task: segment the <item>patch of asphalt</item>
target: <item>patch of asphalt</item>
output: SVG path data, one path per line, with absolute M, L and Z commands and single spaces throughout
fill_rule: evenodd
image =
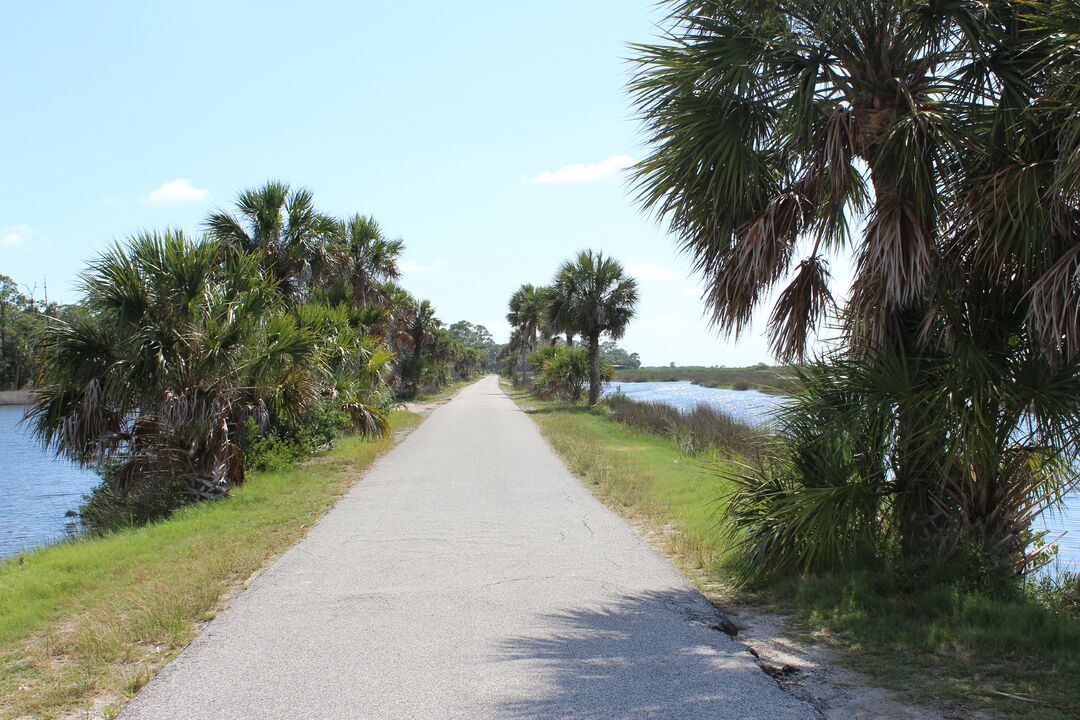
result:
M 764 673 L 748 649 L 712 627 L 724 618 L 668 561 L 660 557 L 618 516 L 603 506 L 568 472 L 528 419 L 490 377 L 464 389 L 381 459 L 309 535 L 267 569 L 128 705 L 120 716 L 126 720 L 153 718 L 607 718 L 779 720 L 820 717 L 816 709 Z

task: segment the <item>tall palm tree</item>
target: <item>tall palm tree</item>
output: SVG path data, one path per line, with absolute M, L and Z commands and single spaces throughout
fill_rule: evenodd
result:
M 634 315 L 638 297 L 638 288 L 636 280 L 626 275 L 623 267 L 618 261 L 591 250 L 578 252 L 575 260 L 565 262 L 560 268 L 555 279 L 558 294 L 571 300 L 570 317 L 588 343 L 590 377 L 589 404 L 594 405 L 599 399 L 601 387 L 600 338 L 605 334 L 616 340 L 621 338 Z
M 546 308 L 547 312 L 547 322 L 555 333 L 563 333 L 568 347 L 574 347 L 574 338 L 579 332 L 574 320 L 573 305 L 573 299 L 565 294 L 566 287 L 556 280 L 549 288 L 548 300 Z
M 631 86 L 653 148 L 635 170 L 642 202 L 666 218 L 708 283 L 706 298 L 714 323 L 735 335 L 746 328 L 753 310 L 783 281 L 767 327 L 777 356 L 801 360 L 816 329 L 836 310 L 851 355 L 891 370 L 898 358 L 905 382 L 894 384 L 895 446 L 890 451 L 901 503 L 905 550 L 923 553 L 931 517 L 943 506 L 956 509 L 945 521 L 978 525 L 980 499 L 995 494 L 985 483 L 1009 483 L 1021 456 L 1048 468 L 1072 452 L 1060 428 L 1076 429 L 1075 410 L 1048 399 L 1051 382 L 1072 380 L 1080 352 L 1080 241 L 1080 94 L 1076 90 L 1080 53 L 1080 13 L 1075 4 L 1039 0 L 941 3 L 927 0 L 681 0 L 672 3 L 671 32 L 665 43 L 637 46 L 639 71 Z M 1013 430 L 1026 421 L 1001 410 L 1025 405 L 999 395 L 1016 388 L 1031 388 L 1031 407 L 1046 409 L 1032 443 L 1008 450 Z M 846 306 L 836 309 L 829 270 L 829 256 L 845 247 L 855 250 L 855 277 Z M 963 385 L 941 388 L 939 366 L 960 359 L 968 366 L 951 376 Z M 955 401 L 954 413 L 935 412 L 934 396 Z M 960 426 L 926 421 L 949 416 Z
M 528 375 L 527 358 L 529 353 L 537 351 L 538 344 L 538 334 L 545 317 L 545 300 L 543 288 L 527 283 L 521 286 L 510 298 L 507 319 L 513 327 L 519 330 L 522 340 L 519 349 L 522 380 L 526 380 Z
M 374 217 L 357 214 L 351 218 L 340 222 L 339 233 L 343 248 L 343 266 L 351 280 L 352 302 L 354 307 L 374 301 L 372 294 L 379 289 L 381 283 L 397 281 L 401 275 L 398 260 L 404 249 L 404 242 L 399 239 L 388 239 Z
M 290 301 L 300 298 L 310 285 L 333 266 L 333 248 L 343 228 L 338 222 L 314 208 L 312 192 L 304 188 L 291 189 L 287 183 L 271 181 L 259 188 L 245 190 L 239 194 L 235 203 L 236 215 L 219 210 L 208 217 L 205 226 L 210 236 L 223 244 L 247 253 L 258 252 L 263 255 L 265 267 L 275 279 L 283 295 Z

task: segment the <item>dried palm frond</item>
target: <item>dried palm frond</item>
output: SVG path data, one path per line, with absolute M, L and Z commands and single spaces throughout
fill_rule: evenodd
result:
M 787 361 L 803 361 L 808 343 L 808 336 L 814 332 L 829 310 L 836 306 L 829 290 L 829 274 L 827 262 L 816 256 L 801 261 L 794 278 L 780 294 L 769 321 L 770 347 L 776 356 Z

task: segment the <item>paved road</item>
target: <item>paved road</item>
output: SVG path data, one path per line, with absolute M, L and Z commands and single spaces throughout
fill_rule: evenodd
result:
M 741 720 L 816 717 L 811 708 L 782 691 L 741 646 L 707 626 L 716 612 L 667 561 L 656 555 L 622 519 L 602 506 L 560 463 L 534 425 L 489 377 L 463 390 L 381 460 L 306 537 L 262 574 L 127 706 L 122 719 L 347 718 L 734 718 Z

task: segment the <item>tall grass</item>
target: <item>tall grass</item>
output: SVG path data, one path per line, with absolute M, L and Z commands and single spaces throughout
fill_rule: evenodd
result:
M 757 458 L 765 441 L 764 430 L 739 421 L 720 411 L 701 403 L 685 412 L 661 402 L 632 400 L 620 392 L 605 397 L 604 404 L 608 409 L 611 417 L 619 422 L 655 435 L 671 438 L 686 454 L 695 454 L 709 450 L 740 455 L 749 458 Z

